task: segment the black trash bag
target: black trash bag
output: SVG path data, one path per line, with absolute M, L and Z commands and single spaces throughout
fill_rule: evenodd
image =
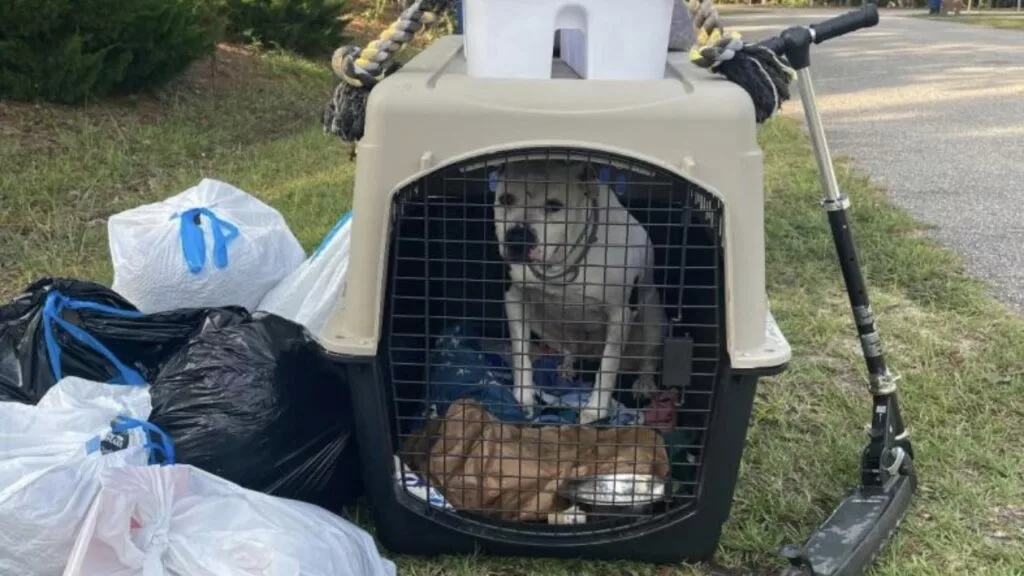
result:
M 34 404 L 63 376 L 76 376 L 96 381 L 135 384 L 149 382 L 155 377 L 163 363 L 195 335 L 209 329 L 239 324 L 248 320 L 249 312 L 240 307 L 186 309 L 144 316 L 130 303 L 109 288 L 91 282 L 62 278 L 43 278 L 29 286 L 9 304 L 0 307 L 0 401 L 15 401 Z
M 346 375 L 327 360 L 318 344 L 302 326 L 272 314 L 258 313 L 249 323 L 202 333 L 168 361 L 151 386 L 153 410 L 149 420 L 172 438 L 176 462 L 193 465 L 244 487 L 269 494 L 308 502 L 336 512 L 360 496 L 362 488 Z

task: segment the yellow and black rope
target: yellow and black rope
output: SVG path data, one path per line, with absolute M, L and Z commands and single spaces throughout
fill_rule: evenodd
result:
M 441 14 L 450 7 L 450 0 L 416 0 L 386 29 L 375 39 L 363 47 L 347 46 L 338 49 L 332 57 L 331 68 L 340 81 L 324 110 L 323 123 L 325 132 L 338 135 L 344 142 L 356 142 L 363 136 L 366 104 L 370 89 L 400 67 L 395 58 L 425 27 L 438 21 Z M 756 122 L 761 123 L 773 116 L 790 97 L 789 86 L 796 74 L 773 52 L 765 47 L 747 43 L 736 33 L 727 33 L 722 29 L 712 0 L 679 0 L 686 2 L 698 32 L 696 43 L 689 53 L 692 63 L 721 75 L 745 89 L 754 102 Z
M 723 76 L 743 88 L 750 96 L 754 105 L 756 123 L 762 123 L 774 115 L 791 96 L 789 86 L 796 76 L 795 71 L 771 50 L 763 46 L 744 42 L 738 33 L 724 31 L 715 17 L 711 18 L 699 29 L 697 41 L 690 51 L 690 60 L 696 65 Z M 699 0 L 690 5 L 692 11 Z
M 388 66 L 399 52 L 413 40 L 415 34 L 438 20 L 437 9 L 441 3 L 436 1 L 420 0 L 410 5 L 389 27 L 380 33 L 378 37 L 363 47 L 349 46 L 337 49 L 332 58 L 332 69 L 341 80 L 355 87 L 370 87 L 384 78 Z
M 335 51 L 331 61 L 332 70 L 341 81 L 336 88 L 332 97 L 325 107 L 323 122 L 325 132 L 337 135 L 347 142 L 356 142 L 363 136 L 366 101 L 370 91 L 374 86 L 400 67 L 395 58 L 413 39 L 418 32 L 438 21 L 440 15 L 448 6 L 451 0 L 416 0 L 386 29 L 375 39 L 364 46 L 344 46 Z

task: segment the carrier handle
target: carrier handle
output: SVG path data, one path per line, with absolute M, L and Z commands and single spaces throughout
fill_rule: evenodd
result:
M 796 71 L 809 66 L 809 51 L 811 44 L 818 44 L 861 29 L 876 26 L 880 20 L 877 5 L 873 3 L 868 3 L 860 8 L 809 26 L 795 26 L 788 28 L 777 35 L 758 43 L 779 55 L 784 56 Z
M 180 214 L 180 239 L 183 255 L 189 270 L 193 274 L 199 274 L 205 268 L 206 260 L 206 247 L 204 234 L 201 228 L 201 215 L 209 218 L 214 244 L 214 263 L 217 269 L 225 269 L 228 265 L 228 245 L 239 236 L 240 232 L 237 226 L 220 218 L 211 210 L 201 207 L 187 210 Z

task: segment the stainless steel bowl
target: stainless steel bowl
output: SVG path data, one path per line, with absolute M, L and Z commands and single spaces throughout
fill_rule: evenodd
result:
M 648 508 L 657 502 L 664 500 L 666 492 L 666 480 L 652 475 L 644 475 L 621 473 L 575 479 L 567 482 L 562 492 L 564 497 L 579 505 L 609 510 L 636 511 Z

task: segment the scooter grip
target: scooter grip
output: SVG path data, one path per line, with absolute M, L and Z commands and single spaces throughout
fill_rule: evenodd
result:
M 814 43 L 819 44 L 823 42 L 855 31 L 864 28 L 875 26 L 879 21 L 879 17 L 877 5 L 873 3 L 867 3 L 861 8 L 810 26 L 814 33 Z

